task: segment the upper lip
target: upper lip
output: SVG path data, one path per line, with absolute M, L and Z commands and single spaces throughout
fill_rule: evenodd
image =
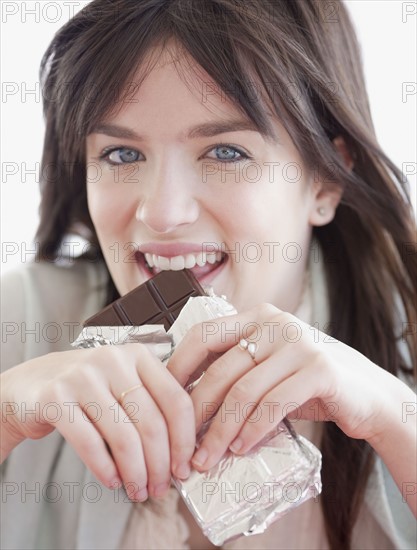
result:
M 152 242 L 143 244 L 139 246 L 139 251 L 142 253 L 148 253 L 169 258 L 181 255 L 190 254 L 197 254 L 203 252 L 210 253 L 214 253 L 222 250 L 221 246 L 214 242 L 207 241 L 201 244 L 189 243 L 154 243 Z

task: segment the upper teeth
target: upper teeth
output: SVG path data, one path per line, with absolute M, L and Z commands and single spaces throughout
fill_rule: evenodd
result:
M 193 268 L 196 264 L 201 267 L 208 263 L 213 264 L 222 260 L 222 252 L 210 253 L 200 252 L 202 253 L 192 254 L 180 255 L 169 258 L 148 253 L 145 253 L 145 259 L 149 266 L 158 268 L 162 270 L 181 270 L 185 268 L 189 269 Z

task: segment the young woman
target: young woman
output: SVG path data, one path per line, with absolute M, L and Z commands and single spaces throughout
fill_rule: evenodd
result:
M 209 546 L 169 483 L 172 474 L 186 479 L 192 466 L 203 472 L 215 465 L 228 448 L 238 454 L 248 452 L 285 414 L 293 419 L 296 430 L 318 445 L 323 453 L 323 493 L 273 524 L 264 534 L 232 541 L 224 548 L 415 548 L 416 478 L 415 394 L 412 390 L 416 364 L 416 285 L 415 224 L 402 174 L 383 153 L 375 139 L 354 30 L 342 3 L 332 2 L 336 16 L 330 17 L 322 2 L 198 0 L 94 0 L 59 31 L 45 54 L 41 68 L 46 122 L 38 260 L 4 280 L 3 318 L 8 326 L 2 373 L 2 452 L 4 460 L 4 548 L 205 548 Z M 123 295 L 161 270 L 190 268 L 204 285 L 210 284 L 236 307 L 239 314 L 217 320 L 210 336 L 203 338 L 201 324 L 190 330 L 172 356 L 167 369 L 143 346 L 135 344 L 76 351 L 69 346 L 83 321 L 119 295 Z M 195 452 L 195 436 L 208 401 L 221 407 L 199 450 Z M 190 397 L 183 387 L 210 351 L 221 353 Z M 70 234 L 84 237 L 91 245 L 81 257 L 63 259 Z M 128 395 L 141 412 L 129 417 L 122 398 Z M 29 338 L 23 330 L 38 323 L 39 338 Z M 256 352 L 238 345 L 242 338 L 256 342 Z M 274 414 L 253 417 L 272 403 Z M 117 488 L 124 484 L 131 500 L 126 500 Z

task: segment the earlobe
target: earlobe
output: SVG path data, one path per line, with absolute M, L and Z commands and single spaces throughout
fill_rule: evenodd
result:
M 332 221 L 343 194 L 343 191 L 341 186 L 333 184 L 331 188 L 319 190 L 313 203 L 310 215 L 310 224 L 314 226 L 321 226 L 326 225 Z

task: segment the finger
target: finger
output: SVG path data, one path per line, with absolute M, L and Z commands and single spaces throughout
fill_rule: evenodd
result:
M 256 422 L 251 422 L 249 417 L 243 425 L 235 440 L 231 443 L 230 448 L 233 452 L 240 455 L 246 453 L 255 445 L 278 423 L 283 419 L 287 412 L 289 402 L 294 406 L 293 410 L 301 406 L 315 396 L 320 395 L 320 381 L 315 373 L 314 369 L 300 371 L 290 377 L 267 393 L 260 404 L 261 409 L 265 407 L 265 403 L 271 403 L 275 405 L 273 416 L 261 415 Z
M 140 436 L 138 431 L 121 406 L 117 403 L 107 387 L 96 384 L 93 389 L 89 389 L 88 403 L 85 396 L 81 396 L 80 403 L 85 420 L 92 423 L 107 443 L 129 496 L 133 500 L 145 501 L 148 496 L 147 488 L 148 478 L 144 452 Z
M 155 364 L 153 369 L 143 369 L 139 363 L 137 369 L 142 380 L 161 412 L 168 427 L 168 432 L 171 460 L 171 470 L 173 475 L 183 479 L 189 476 L 190 468 L 190 461 L 195 448 L 195 430 L 194 411 L 191 398 L 174 377 L 160 362 L 151 357 Z
M 147 469 L 148 487 L 149 495 L 156 498 L 164 496 L 168 490 L 170 485 L 170 449 L 167 426 L 164 418 L 155 402 L 149 393 L 145 385 L 141 385 L 131 392 L 123 401 L 123 408 L 128 414 L 136 429 L 140 435 Z
M 211 353 L 223 353 L 238 343 L 241 338 L 248 338 L 256 332 L 258 340 L 264 331 L 271 339 L 276 338 L 277 326 L 281 324 L 279 317 L 283 315 L 289 315 L 268 304 L 263 305 L 243 313 L 222 317 L 194 325 L 186 334 L 168 361 L 167 369 L 173 374 L 180 384 L 184 385 L 196 369 L 207 357 Z M 274 313 L 274 320 L 270 319 Z
M 288 343 L 275 352 L 274 343 L 270 341 L 268 334 L 264 332 L 261 338 L 257 343 L 257 347 L 254 360 L 248 351 L 237 345 L 231 348 L 209 367 L 200 381 L 192 391 L 191 396 L 195 411 L 197 432 L 201 426 L 217 409 L 226 398 L 227 393 L 236 385 L 235 392 L 242 394 L 243 401 L 239 403 L 230 403 L 226 401 L 225 406 L 239 406 L 244 407 L 248 401 L 253 401 L 261 397 L 273 386 L 292 374 L 298 366 L 297 357 L 294 352 L 294 346 Z M 247 388 L 249 395 L 243 395 L 244 392 L 240 391 L 241 386 Z M 254 334 L 250 334 L 247 341 L 251 341 Z
M 103 484 L 109 488 L 116 488 L 121 487 L 122 483 L 115 461 L 107 449 L 104 441 L 100 434 L 92 423 L 86 420 L 79 405 L 74 405 L 68 418 L 65 418 L 63 414 L 55 425 L 56 428 L 66 440 L 74 449 L 82 461 L 98 480 Z
M 223 402 L 204 437 L 197 452 L 193 457 L 192 462 L 197 469 L 208 469 L 217 463 L 237 436 L 245 422 L 257 423 L 260 416 L 271 419 L 271 412 L 275 413 L 276 404 L 266 398 L 271 389 L 293 374 L 297 370 L 298 365 L 291 350 L 287 349 L 281 351 L 279 358 L 276 353 L 255 367 L 248 370 L 246 374 L 238 373 L 233 384 L 223 398 Z M 193 394 L 199 390 L 209 372 L 208 370 L 203 379 L 194 390 Z M 235 347 L 224 355 L 234 357 Z M 212 387 L 208 382 L 206 392 L 210 391 Z M 269 430 L 274 426 L 269 419 Z M 204 401 L 201 405 L 204 409 Z
M 339 410 L 339 405 L 334 401 L 323 402 L 322 398 L 315 398 L 307 400 L 307 402 L 300 406 L 293 409 L 286 414 L 287 418 L 291 420 L 308 420 L 316 422 L 321 422 L 330 421 L 337 422 L 337 417 Z
M 195 414 L 196 431 L 198 432 L 202 424 L 208 421 L 211 416 L 215 414 L 233 385 L 243 376 L 254 368 L 255 364 L 253 360 L 248 353 L 236 346 L 234 346 L 211 365 L 191 393 L 191 398 L 193 403 Z

